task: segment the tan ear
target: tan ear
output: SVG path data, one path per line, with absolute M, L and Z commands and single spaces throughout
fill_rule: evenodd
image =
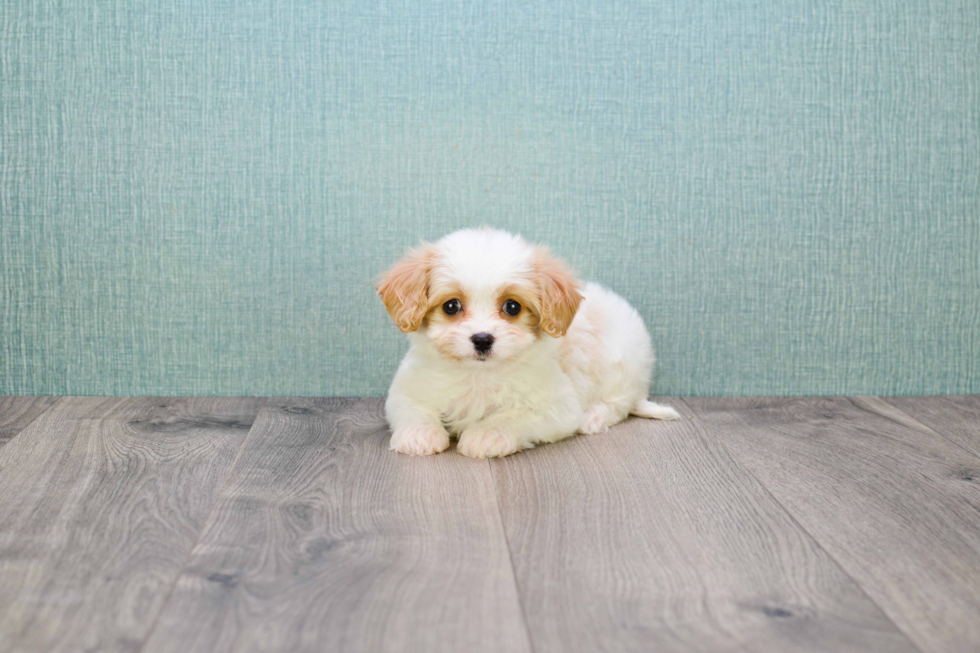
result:
M 436 250 L 432 245 L 424 244 L 420 249 L 410 251 L 406 257 L 397 263 L 383 275 L 376 287 L 389 314 L 396 325 L 404 332 L 417 331 L 428 308 L 428 286 L 430 269 Z
M 578 290 L 578 281 L 563 262 L 553 257 L 546 248 L 537 248 L 534 263 L 541 300 L 540 327 L 544 332 L 553 337 L 564 336 L 572 322 L 580 304 L 582 297 Z

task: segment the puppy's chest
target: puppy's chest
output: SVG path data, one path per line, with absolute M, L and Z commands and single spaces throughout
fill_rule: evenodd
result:
M 509 383 L 505 380 L 476 378 L 467 380 L 456 385 L 446 397 L 440 408 L 443 421 L 450 427 L 464 428 L 470 424 L 500 412 L 518 409 L 530 409 L 534 402 L 534 393 L 518 384 Z

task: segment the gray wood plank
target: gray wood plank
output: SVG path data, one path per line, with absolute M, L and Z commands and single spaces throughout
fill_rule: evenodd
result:
M 29 424 L 57 401 L 58 397 L 40 396 L 0 396 L 0 449 Z
M 601 435 L 583 436 L 492 462 L 505 529 L 535 651 L 915 651 L 915 647 L 758 483 L 697 423 L 681 401 L 667 401 L 681 411 L 684 419 L 669 423 L 632 419 Z
M 381 399 L 292 400 L 263 409 L 194 552 L 145 648 L 145 652 L 304 651 L 527 651 L 528 643 L 487 462 L 465 459 L 452 451 L 423 459 L 399 455 L 387 450 L 389 433 L 383 417 Z
M 944 439 L 880 413 L 880 405 L 857 398 L 708 398 L 688 400 L 705 424 L 819 542 L 924 652 L 980 651 L 980 460 Z
M 0 452 L 0 651 L 133 651 L 142 644 L 204 523 L 219 488 L 230 469 L 261 401 L 250 399 L 128 399 L 66 398 L 36 419 Z
M 980 457 L 980 396 L 970 395 L 964 396 L 885 397 L 880 399 L 902 410 L 958 445 Z

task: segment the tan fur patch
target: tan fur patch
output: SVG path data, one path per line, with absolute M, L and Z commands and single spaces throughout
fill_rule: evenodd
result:
M 429 274 L 437 252 L 434 246 L 424 243 L 421 248 L 412 251 L 383 275 L 377 286 L 377 291 L 394 323 L 404 332 L 416 331 L 420 326 L 429 305 L 428 294 Z
M 459 288 L 455 286 L 441 288 L 430 288 L 430 299 L 422 323 L 424 327 L 431 323 L 446 324 L 463 320 L 468 316 L 467 303 L 468 299 L 465 293 Z M 459 300 L 463 309 L 457 314 L 450 316 L 443 311 L 443 304 L 452 299 Z
M 578 309 L 582 296 L 578 290 L 578 283 L 574 275 L 562 261 L 553 257 L 547 248 L 537 246 L 533 260 L 536 279 L 540 294 L 540 327 L 545 333 L 556 338 L 565 335 Z

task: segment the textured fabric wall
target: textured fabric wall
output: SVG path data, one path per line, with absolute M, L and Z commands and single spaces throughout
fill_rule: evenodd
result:
M 407 246 L 465 225 L 495 224 L 550 244 L 586 277 L 603 282 L 633 301 L 648 322 L 660 360 L 652 390 L 659 394 L 980 393 L 980 4 L 976 0 L 765 2 L 700 1 L 648 3 L 601 0 L 414 3 L 121 0 L 114 2 L 6 2 L 0 18 L 0 212 L 0 393 L 383 394 L 405 344 L 370 287 L 374 278 Z

